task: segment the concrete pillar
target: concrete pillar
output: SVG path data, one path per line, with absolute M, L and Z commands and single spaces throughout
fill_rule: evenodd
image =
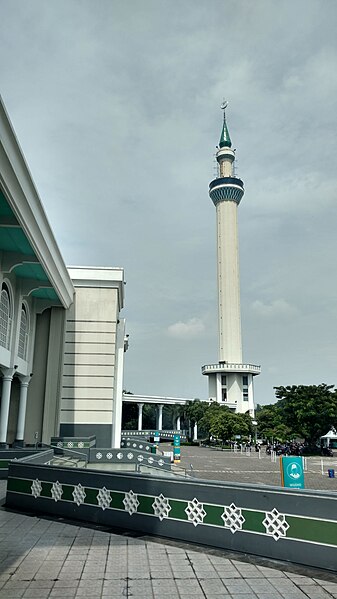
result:
M 125 349 L 125 319 L 120 319 L 117 325 L 116 346 L 116 356 L 115 377 L 114 388 L 112 432 L 111 447 L 114 448 L 120 448 L 121 438 L 122 410 L 123 386 L 124 357 Z
M 160 403 L 157 407 L 157 430 L 160 431 L 162 430 L 162 419 L 163 405 L 161 404 Z
M 197 441 L 198 435 L 198 427 L 197 423 L 194 424 L 193 433 L 193 441 Z
M 176 421 L 176 430 L 180 431 L 181 430 L 180 415 L 178 415 Z
M 137 404 L 138 406 L 138 430 L 141 431 L 143 427 L 142 422 L 142 416 L 143 408 L 144 404 Z
M 8 424 L 10 402 L 11 388 L 13 377 L 15 371 L 12 369 L 3 369 L 2 388 L 1 402 L 0 413 L 0 447 L 6 447 Z
M 24 377 L 19 377 L 20 381 L 20 392 L 19 407 L 17 424 L 16 441 L 15 439 L 16 444 L 23 445 L 24 443 L 24 434 L 26 414 L 28 388 L 31 376 L 26 376 Z

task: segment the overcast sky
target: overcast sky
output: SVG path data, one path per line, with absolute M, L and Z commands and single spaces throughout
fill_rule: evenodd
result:
M 255 378 L 255 402 L 264 404 L 274 402 L 274 385 L 337 383 L 337 34 L 337 4 L 335 0 L 98 0 L 0 0 L 0 90 L 65 261 L 69 265 L 124 266 L 127 284 L 124 314 L 131 343 L 126 356 L 124 388 L 135 393 L 207 398 L 207 379 L 201 375 L 201 365 L 218 361 L 216 273 L 216 236 L 215 209 L 208 195 L 208 184 L 214 174 L 214 155 L 221 131 L 221 101 L 228 98 L 227 121 L 237 157 L 238 174 L 245 183 L 245 195 L 239 207 L 241 294 L 244 361 L 263 366 L 261 375 Z

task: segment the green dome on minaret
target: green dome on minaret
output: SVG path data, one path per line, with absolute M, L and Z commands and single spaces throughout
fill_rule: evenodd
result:
M 224 103 L 220 106 L 224 111 L 224 119 L 222 131 L 220 139 L 219 146 L 220 148 L 224 147 L 228 147 L 230 148 L 232 144 L 226 122 L 225 110 L 227 106 L 228 102 L 222 102 Z

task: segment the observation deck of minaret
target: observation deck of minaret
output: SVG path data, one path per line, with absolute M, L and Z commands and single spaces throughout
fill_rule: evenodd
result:
M 248 363 L 243 363 L 242 357 L 240 295 L 238 236 L 238 224 L 237 217 L 239 204 L 244 194 L 244 188 L 243 181 L 235 175 L 234 170 L 235 154 L 227 126 L 226 115 L 227 101 L 220 106 L 223 111 L 223 123 L 219 146 L 216 153 L 217 169 L 217 177 L 209 183 L 209 195 L 216 208 L 217 236 L 218 327 L 219 351 L 218 363 L 204 365 L 201 373 L 208 376 L 209 392 L 209 399 L 225 405 L 232 411 L 239 413 L 248 412 L 254 418 L 254 400 L 253 377 L 260 374 L 261 367 Z

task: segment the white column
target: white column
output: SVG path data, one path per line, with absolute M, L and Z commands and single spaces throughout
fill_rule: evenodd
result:
M 3 369 L 2 388 L 1 402 L 0 413 L 0 446 L 6 446 L 8 425 L 9 411 L 10 404 L 11 386 L 13 378 L 14 373 L 14 369 Z
M 141 431 L 143 426 L 142 423 L 142 417 L 143 405 L 145 404 L 137 404 L 138 406 L 138 430 Z
M 123 381 L 124 359 L 124 350 L 125 328 L 125 319 L 120 319 L 120 320 L 117 326 L 116 347 L 116 358 L 117 362 L 115 368 L 114 396 L 113 403 L 113 412 L 112 433 L 111 448 L 120 448 L 121 436 L 122 411 L 123 395 Z
M 160 431 L 162 430 L 162 419 L 163 405 L 161 404 L 160 403 L 157 407 L 157 430 Z
M 180 415 L 178 415 L 176 421 L 176 430 L 180 431 L 181 429 L 180 430 L 181 424 L 180 419 Z
M 193 435 L 193 441 L 197 441 L 198 433 L 198 427 L 197 423 L 194 424 Z
M 26 415 L 27 399 L 28 388 L 31 376 L 26 376 L 24 377 L 19 377 L 20 381 L 20 392 L 19 407 L 17 425 L 16 441 L 23 444 L 24 438 L 24 432 Z

